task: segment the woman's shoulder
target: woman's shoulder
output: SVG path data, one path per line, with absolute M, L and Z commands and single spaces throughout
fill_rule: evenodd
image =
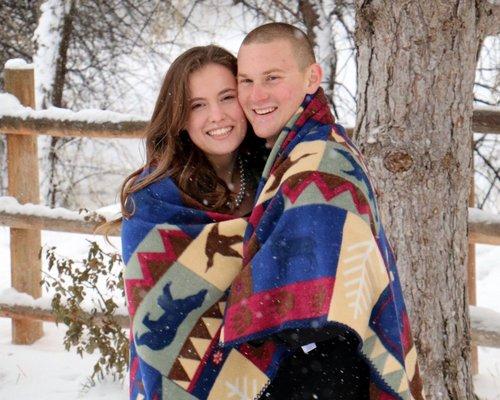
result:
M 155 201 L 179 204 L 181 203 L 180 192 L 176 184 L 170 176 L 164 176 L 147 183 L 138 190 L 133 192 L 130 197 L 136 200 L 141 199 L 151 201 Z M 151 170 L 145 170 L 139 175 L 134 183 L 136 185 L 141 184 L 141 182 L 146 182 L 151 175 Z
M 157 221 L 163 219 L 162 215 L 169 210 L 183 205 L 181 193 L 172 178 L 165 176 L 147 183 L 147 179 L 151 174 L 148 172 L 143 172 L 138 176 L 134 185 L 137 185 L 145 181 L 145 186 L 141 187 L 137 190 L 131 193 L 126 204 L 131 213 L 129 220 L 133 221 L 138 220 Z

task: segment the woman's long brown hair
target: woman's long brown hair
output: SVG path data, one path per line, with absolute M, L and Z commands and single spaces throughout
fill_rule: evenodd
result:
M 178 57 L 172 64 L 166 74 L 149 124 L 145 132 L 146 156 L 146 164 L 128 176 L 121 187 L 120 199 L 123 218 L 130 218 L 134 211 L 135 205 L 129 200 L 132 194 L 169 175 L 182 191 L 200 203 L 205 209 L 226 212 L 231 212 L 230 191 L 224 181 L 219 178 L 203 152 L 193 144 L 184 128 L 189 116 L 189 80 L 190 74 L 209 64 L 217 64 L 226 67 L 236 76 L 237 68 L 237 60 L 233 55 L 223 48 L 213 45 L 191 48 Z M 254 175 L 258 176 L 264 164 L 266 151 L 263 142 L 254 135 L 249 126 L 246 136 L 239 150 Z M 107 225 L 104 230 L 109 232 L 119 224 L 121 218 Z M 137 179 L 144 171 L 148 171 L 148 175 L 142 179 Z

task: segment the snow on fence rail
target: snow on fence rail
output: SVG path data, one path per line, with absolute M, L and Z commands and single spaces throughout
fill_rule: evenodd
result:
M 51 305 L 51 299 L 45 297 L 36 299 L 24 293 L 20 293 L 11 287 L 0 291 L 0 317 L 4 317 L 20 319 L 43 321 L 44 322 L 57 322 L 52 310 Z M 128 328 L 130 323 L 129 317 L 127 311 L 124 307 L 119 307 L 113 316 L 123 328 Z M 103 313 L 92 313 L 97 324 L 109 317 Z M 84 310 L 90 315 L 92 307 L 83 305 Z
M 11 226 L 11 262 L 13 290 L 31 295 L 32 303 L 13 301 L 11 297 L 0 294 L 0 316 L 13 318 L 13 342 L 20 344 L 34 343 L 42 334 L 40 321 L 54 321 L 54 316 L 47 307 L 39 304 L 35 299 L 40 297 L 40 273 L 41 267 L 38 252 L 40 245 L 40 230 L 52 230 L 81 233 L 94 233 L 96 226 L 110 217 L 97 212 L 83 214 L 68 210 L 51 208 L 26 203 L 37 203 L 39 198 L 39 188 L 36 139 L 39 134 L 62 136 L 104 138 L 140 138 L 148 122 L 141 118 L 99 110 L 89 110 L 80 112 L 58 109 L 34 111 L 34 81 L 33 68 L 9 69 L 5 68 L 5 90 L 15 96 L 0 93 L 0 132 L 7 133 L 7 155 L 9 175 L 9 193 L 12 197 L 0 197 L 0 225 Z M 472 336 L 474 344 L 500 348 L 500 314 L 490 310 L 486 310 L 471 306 Z M 472 246 L 476 243 L 500 244 L 500 217 L 485 213 L 480 210 L 469 209 L 469 239 Z M 500 134 L 500 110 L 482 107 L 473 111 L 473 128 L 474 132 Z M 473 257 L 469 269 L 469 290 L 472 305 L 475 301 L 475 270 Z M 119 318 L 124 327 L 128 322 L 122 314 Z M 110 235 L 118 235 L 116 230 Z M 31 253 L 25 250 L 31 247 Z
M 23 106 L 15 96 L 3 92 L 0 96 L 0 132 L 5 132 L 10 134 L 34 136 L 41 134 L 62 137 L 122 138 L 141 138 L 148 121 L 143 117 L 102 110 L 84 110 L 76 112 L 71 110 L 52 107 L 46 110 L 34 110 L 30 107 Z
M 94 211 L 83 210 L 78 212 L 62 208 L 53 209 L 43 205 L 25 204 L 21 204 L 13 197 L 5 196 L 0 198 L 0 225 L 7 226 L 11 228 L 24 229 L 31 229 L 55 231 L 88 234 L 94 234 L 99 225 L 107 221 L 117 218 L 119 215 L 119 204 L 113 206 L 113 211 L 98 210 Z M 110 236 L 119 236 L 119 229 L 114 229 L 107 234 Z

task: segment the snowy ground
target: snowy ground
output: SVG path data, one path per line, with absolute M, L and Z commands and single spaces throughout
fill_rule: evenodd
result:
M 16 346 L 11 344 L 10 320 L 0 318 L 0 399 L 39 400 L 63 400 L 80 399 L 93 400 L 102 399 L 111 400 L 126 399 L 128 391 L 125 383 L 107 381 L 89 389 L 84 388 L 97 355 L 80 357 L 75 352 L 65 352 L 62 343 L 64 329 L 53 324 L 44 324 L 45 336 L 32 346 Z M 498 287 L 500 283 L 500 246 L 477 246 L 477 263 L 478 305 L 500 311 L 500 296 L 498 296 Z M 484 400 L 500 400 L 500 350 L 481 348 L 479 353 L 480 359 L 480 373 L 475 379 L 477 394 Z M 64 233 L 44 232 L 41 240 L 46 244 L 58 246 L 64 243 L 64 247 L 58 253 L 78 258 L 86 254 L 86 242 L 83 238 L 96 239 L 88 236 Z M 0 292 L 4 289 L 10 287 L 9 233 L 7 228 L 0 227 Z M 114 244 L 118 247 L 118 241 Z

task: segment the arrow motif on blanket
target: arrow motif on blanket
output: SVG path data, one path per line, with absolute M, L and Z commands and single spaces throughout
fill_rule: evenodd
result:
M 344 260 L 345 264 L 349 264 L 349 266 L 343 273 L 345 280 L 343 283 L 344 287 L 352 289 L 346 293 L 346 297 L 353 299 L 348 306 L 354 309 L 354 318 L 357 319 L 362 312 L 371 308 L 372 302 L 370 289 L 372 284 L 370 280 L 369 271 L 369 258 L 374 248 L 375 243 L 369 240 L 347 246 L 348 257 Z

